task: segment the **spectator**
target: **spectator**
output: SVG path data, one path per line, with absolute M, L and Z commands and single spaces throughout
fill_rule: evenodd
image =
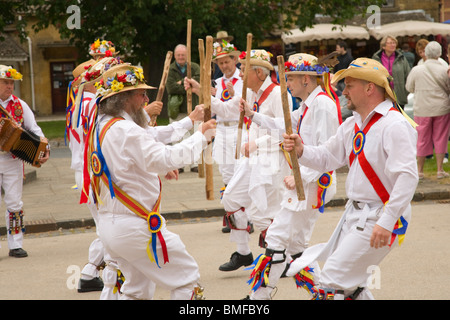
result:
M 450 119 L 450 80 L 447 74 L 447 68 L 443 68 L 437 59 L 441 56 L 442 49 L 439 43 L 432 41 L 425 46 L 425 54 L 426 58 L 424 63 L 413 68 L 406 82 L 406 89 L 415 94 L 413 109 L 414 111 L 414 120 L 418 125 L 417 130 L 418 134 L 417 151 L 419 178 L 423 180 L 424 176 L 423 170 L 426 156 L 433 153 L 433 147 L 436 154 L 437 170 L 437 179 L 444 178 L 450 175 L 443 170 L 443 163 L 444 157 L 448 150 L 448 146 Z
M 414 52 L 412 52 L 410 47 L 408 43 L 404 43 L 402 46 L 403 55 L 405 56 L 409 63 L 411 69 L 414 65 L 415 61 L 415 56 Z
M 184 79 L 187 74 L 187 46 L 180 44 L 174 48 L 174 57 L 175 61 L 170 65 L 166 86 L 169 100 L 168 103 L 168 114 L 171 122 L 179 120 L 187 116 L 187 101 L 186 92 L 184 86 Z M 191 63 L 192 77 L 199 82 L 200 76 L 200 66 L 196 63 Z M 193 94 L 192 101 L 192 105 L 194 106 L 198 104 L 198 97 Z
M 390 84 L 397 98 L 397 101 L 402 109 L 407 102 L 408 91 L 405 88 L 405 83 L 411 68 L 406 58 L 401 51 L 397 49 L 398 42 L 396 38 L 390 35 L 383 37 L 380 43 L 380 49 L 371 57 L 375 60 L 382 63 L 382 64 L 393 78 Z
M 416 53 L 422 58 L 418 61 L 417 65 L 422 65 L 427 58 L 426 59 L 425 52 L 425 48 L 429 41 L 425 39 L 420 39 L 416 44 Z M 440 56 L 437 60 L 444 66 L 447 68 L 449 67 L 448 63 L 443 59 Z
M 339 41 L 336 45 L 336 50 L 339 54 L 337 58 L 338 58 L 339 62 L 334 68 L 333 71 L 335 73 L 343 69 L 347 69 L 350 64 L 353 60 L 353 58 L 351 54 L 348 49 L 347 43 L 344 41 Z M 336 88 L 340 91 L 343 91 L 344 87 L 345 87 L 343 79 L 336 84 Z

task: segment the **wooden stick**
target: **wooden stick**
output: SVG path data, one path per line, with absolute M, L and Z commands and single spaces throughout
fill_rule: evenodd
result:
M 191 40 L 192 24 L 192 20 L 188 18 L 187 25 L 187 42 L 186 40 L 187 46 L 187 79 L 191 79 L 192 75 L 191 70 Z M 188 116 L 192 111 L 192 89 L 188 87 L 187 94 L 187 110 Z
M 204 68 L 204 77 L 203 82 L 201 88 L 203 96 L 204 114 L 204 122 L 210 121 L 211 117 L 211 63 L 213 51 L 213 36 L 206 36 L 206 49 L 203 68 Z M 213 183 L 213 171 L 212 148 L 212 143 L 209 143 L 205 151 L 205 162 L 206 184 L 205 188 L 207 200 L 214 200 Z
M 283 110 L 285 123 L 286 133 L 289 135 L 293 133 L 292 128 L 291 113 L 288 100 L 287 89 L 285 74 L 285 69 L 284 57 L 281 55 L 277 57 L 278 67 L 279 76 Z M 303 185 L 299 165 L 296 152 L 294 147 L 289 154 L 292 166 L 293 173 L 295 181 L 296 189 L 299 202 L 300 201 L 305 199 Z
M 168 76 L 168 74 L 173 53 L 172 51 L 168 51 L 166 55 L 166 57 L 164 65 L 163 72 L 155 101 L 162 101 Z M 150 125 L 152 126 L 156 126 L 156 123 L 157 115 L 152 115 Z
M 252 44 L 252 34 L 248 32 L 247 37 L 247 42 L 246 55 L 244 75 L 243 81 L 242 98 L 244 100 L 246 100 L 247 92 L 247 84 L 248 74 L 250 67 L 251 48 Z M 238 127 L 238 132 L 237 136 L 236 145 L 235 159 L 239 159 L 240 155 L 241 144 L 243 127 L 244 117 L 244 112 L 243 110 L 240 114 L 239 122 Z
M 199 60 L 200 66 L 201 67 L 200 74 L 200 84 L 202 84 L 204 80 L 204 72 L 202 67 L 204 63 L 205 50 L 204 45 L 204 40 L 202 39 L 198 39 Z M 198 174 L 199 178 L 204 178 L 205 176 L 204 156 L 204 152 L 202 151 L 199 164 L 198 165 Z M 203 94 L 204 93 L 200 92 L 199 97 L 199 104 L 203 104 Z

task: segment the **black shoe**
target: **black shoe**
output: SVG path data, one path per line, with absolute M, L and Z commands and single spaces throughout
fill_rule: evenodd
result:
M 247 255 L 242 255 L 237 252 L 234 252 L 231 256 L 230 261 L 221 265 L 219 268 L 220 271 L 231 271 L 239 269 L 242 266 L 247 266 L 252 264 L 254 260 L 253 257 L 252 252 Z
M 184 172 L 184 168 L 179 168 L 178 171 L 179 173 L 183 173 Z
M 97 277 L 90 280 L 88 280 L 80 279 L 77 291 L 81 293 L 82 292 L 103 291 L 102 290 L 104 286 L 103 281 L 98 277 Z
M 230 227 L 228 226 L 226 226 L 222 228 L 222 233 L 230 233 L 231 231 Z
M 18 249 L 13 249 L 9 250 L 9 256 L 10 256 L 14 257 L 19 258 L 27 257 L 28 255 L 26 251 L 21 248 L 16 248 Z
M 195 172 L 198 173 L 198 167 L 194 167 L 190 169 L 191 172 Z

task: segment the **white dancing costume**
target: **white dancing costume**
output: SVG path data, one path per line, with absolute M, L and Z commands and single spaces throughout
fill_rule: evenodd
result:
M 280 210 L 275 216 L 273 222 L 268 229 L 265 240 L 267 244 L 267 248 L 276 252 L 273 257 L 267 286 L 262 287 L 251 293 L 251 299 L 270 299 L 271 292 L 276 285 L 285 268 L 287 262 L 285 257 L 300 254 L 308 247 L 315 223 L 320 215 L 319 208 L 332 199 L 336 192 L 336 176 L 334 172 L 331 174 L 332 180 L 330 185 L 325 190 L 325 197 L 323 203 L 318 203 L 318 179 L 325 173 L 304 166 L 300 166 L 305 196 L 305 200 L 299 202 L 296 189 L 290 190 L 284 188 Z M 291 119 L 294 132 L 299 134 L 304 144 L 315 146 L 321 145 L 336 133 L 339 123 L 337 108 L 335 102 L 323 92 L 319 85 L 301 104 L 300 108 L 291 113 Z M 273 119 L 256 113 L 253 117 L 253 122 L 257 123 L 264 128 L 279 128 L 281 132 L 285 132 L 284 118 Z
M 416 149 L 417 133 L 401 113 L 392 109 L 392 101 L 386 100 L 376 107 L 363 122 L 359 114 L 355 113 L 353 117 L 347 119 L 339 128 L 336 135 L 327 141 L 324 145 L 316 147 L 305 145 L 302 157 L 299 159 L 301 164 L 319 170 L 333 170 L 348 164 L 349 168 L 346 183 L 346 192 L 349 199 L 341 220 L 327 243 L 315 245 L 305 250 L 302 256 L 293 262 L 286 275 L 292 276 L 314 261 L 325 261 L 320 278 L 320 288 L 342 291 L 341 297 L 346 297 L 360 287 L 365 287 L 368 278 L 367 267 L 374 265 L 378 265 L 397 243 L 403 240 L 407 225 L 411 217 L 411 202 L 418 179 L 416 157 Z M 389 231 L 393 231 L 391 245 L 376 249 L 370 246 L 370 239 L 374 225 L 378 225 Z M 351 160 L 354 149 L 358 152 L 364 152 L 364 157 L 369 162 L 380 182 L 375 188 L 365 174 L 366 162 L 359 155 Z M 355 139 L 355 124 L 364 131 L 374 116 L 380 117 L 365 134 L 362 140 Z M 379 194 L 380 185 L 385 188 L 389 201 L 384 204 Z M 363 299 L 373 298 L 367 287 L 359 297 Z

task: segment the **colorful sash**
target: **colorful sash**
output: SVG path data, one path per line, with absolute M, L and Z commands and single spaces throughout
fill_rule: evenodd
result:
M 379 113 L 375 113 L 369 121 L 365 128 L 361 131 L 355 122 L 355 134 L 353 140 L 353 151 L 349 157 L 350 167 L 354 162 L 354 161 L 357 156 L 361 168 L 383 203 L 386 205 L 389 200 L 390 195 L 384 186 L 374 170 L 368 161 L 364 153 L 364 146 L 367 132 L 383 115 Z M 403 242 L 408 224 L 402 215 L 398 220 L 393 230 L 389 246 L 391 246 L 397 235 L 399 238 L 399 245 Z M 388 111 L 397 111 L 394 107 Z
M 317 197 L 317 205 L 313 205 L 312 208 L 319 209 L 319 212 L 323 213 L 324 211 L 326 191 L 332 184 L 332 177 L 333 171 L 323 173 L 317 182 L 318 186 Z M 303 141 L 300 134 L 301 126 L 303 120 L 308 110 L 308 106 L 305 105 L 305 109 L 302 114 L 297 123 L 296 131 L 300 138 L 303 143 Z M 334 101 L 334 99 L 330 97 L 330 95 L 325 92 L 320 92 L 316 97 L 321 96 L 319 95 L 324 95 L 330 98 Z M 338 111 L 339 124 L 341 124 L 340 109 L 338 106 L 339 113 Z M 285 151 L 286 160 L 288 158 Z M 289 159 L 288 161 L 288 162 L 292 169 Z
M 230 94 L 228 89 L 225 84 L 224 78 L 222 78 L 222 88 L 223 90 L 221 96 L 221 100 L 223 101 L 227 101 L 231 99 L 232 98 Z M 238 80 L 237 78 L 233 78 L 232 81 L 233 87 L 235 84 Z
M 82 111 L 82 116 L 83 136 L 83 140 L 85 143 L 90 127 L 90 119 L 92 119 L 95 107 L 94 109 L 93 107 L 89 114 L 89 107 L 92 100 L 93 99 L 88 97 L 83 99 L 83 103 L 85 103 L 85 107 L 83 113 Z
M 96 177 L 101 179 L 110 189 L 112 198 L 116 197 L 121 203 L 138 216 L 146 220 L 148 225 L 148 228 L 152 235 L 147 246 L 147 251 L 150 261 L 155 262 L 160 269 L 156 248 L 157 236 L 160 242 L 164 260 L 164 264 L 169 262 L 168 254 L 166 244 L 161 231 L 163 223 L 160 213 L 161 189 L 162 189 L 161 180 L 159 180 L 160 186 L 160 192 L 157 200 L 151 211 L 149 211 L 115 184 L 112 180 L 106 166 L 106 163 L 101 152 L 101 145 L 106 133 L 112 125 L 118 121 L 125 120 L 122 118 L 113 118 L 103 127 L 98 138 L 98 142 L 97 151 L 92 153 L 91 162 L 93 172 Z M 96 194 L 99 194 L 98 184 L 96 187 Z
M 275 83 L 271 83 L 264 91 L 258 101 L 255 100 L 253 107 L 253 111 L 258 112 L 259 112 L 259 109 L 262 104 L 267 98 L 276 86 L 278 86 L 279 85 Z M 250 118 L 246 117 L 243 119 L 247 129 L 247 131 L 250 127 L 252 122 Z
M 264 91 L 258 101 L 255 100 L 253 107 L 253 111 L 258 112 L 259 112 L 259 109 L 262 104 L 267 98 L 276 86 L 279 84 L 271 83 Z
M 69 132 L 71 132 L 72 126 L 72 115 L 74 106 L 75 98 L 76 93 L 72 85 L 72 80 L 69 84 L 67 92 L 66 113 L 66 125 L 65 136 L 65 140 L 66 142 L 66 138 L 70 143 L 70 136 Z

